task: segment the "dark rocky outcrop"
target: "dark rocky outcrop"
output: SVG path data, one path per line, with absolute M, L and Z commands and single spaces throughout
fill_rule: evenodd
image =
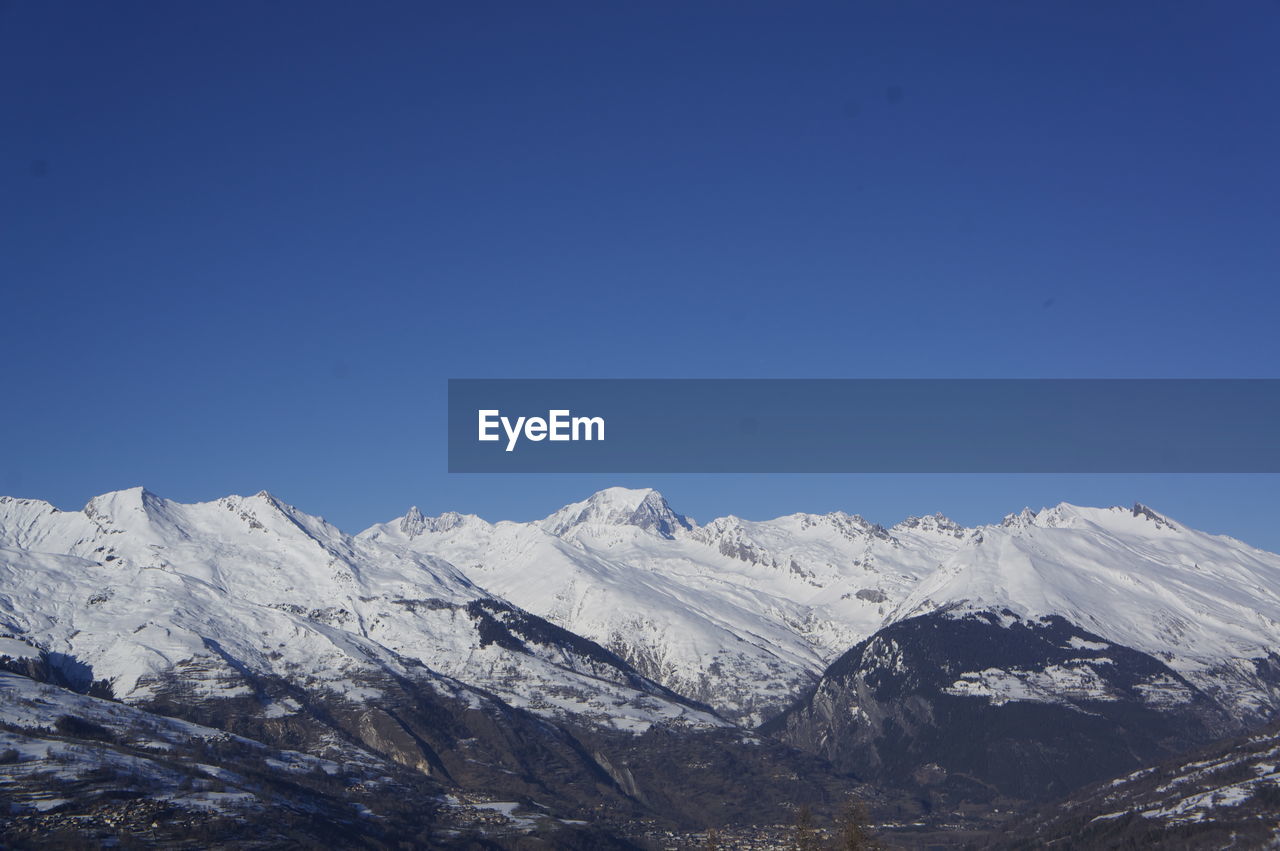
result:
M 1159 847 L 1186 849 L 1257 848 L 1274 846 L 1276 826 L 1280 821 L 1280 783 L 1276 771 L 1276 758 L 1280 748 L 1280 724 L 1273 724 L 1249 735 L 1216 742 L 1160 764 L 1081 789 L 1066 798 L 1031 811 L 1008 826 L 994 847 L 1013 849 L 1057 848 L 1096 849 Z
M 761 731 L 830 760 L 837 769 L 873 782 L 901 788 L 942 791 L 956 799 L 989 800 L 1001 795 L 1021 799 L 1043 799 L 1063 794 L 1089 782 L 1144 765 L 1218 736 L 1232 722 L 1217 705 L 1157 658 L 1103 640 L 1058 617 L 1026 621 L 1007 612 L 973 613 L 961 616 L 941 612 L 896 622 L 854 647 L 830 666 L 813 692 Z

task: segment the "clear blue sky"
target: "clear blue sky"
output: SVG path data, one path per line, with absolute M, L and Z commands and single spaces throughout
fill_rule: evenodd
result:
M 76 508 L 95 493 L 140 484 L 182 501 L 267 489 L 352 531 L 418 506 L 527 520 L 609 484 L 654 485 L 696 518 L 842 508 L 884 522 L 939 509 L 966 523 L 988 522 L 1028 504 L 1146 502 L 1189 523 L 1280 550 L 1280 487 L 1275 476 L 469 477 L 445 474 L 445 380 L 449 377 L 1277 377 L 1280 363 L 1280 3 L 1181 3 L 263 3 L 0 3 L 0 266 L 4 354 L 0 361 L 0 491 Z

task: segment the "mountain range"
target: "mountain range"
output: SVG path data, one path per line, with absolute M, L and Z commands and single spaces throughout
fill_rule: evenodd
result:
M 318 819 L 359 836 L 372 823 L 421 832 L 439 845 L 472 835 L 542 837 L 554 847 L 633 841 L 647 830 L 788 822 L 799 806 L 833 809 L 853 790 L 877 802 L 885 824 L 943 824 L 1018 801 L 1046 801 L 1268 724 L 1280 706 L 1280 558 L 1228 537 L 1195 531 L 1147 507 L 1026 509 L 997 524 L 967 529 L 940 515 L 910 518 L 888 528 L 842 512 L 751 521 L 731 516 L 700 524 L 678 513 L 656 491 L 609 488 L 533 523 L 488 522 L 473 515 L 408 513 L 352 536 L 267 494 L 182 505 L 138 488 L 97 496 L 80 511 L 0 496 L 0 749 L 17 755 L 0 767 L 0 796 L 9 797 L 17 833 L 56 817 L 72 798 L 56 790 L 108 762 L 134 766 L 133 797 L 227 827 L 281 809 L 313 815 L 273 821 L 305 834 Z M 221 736 L 225 765 L 205 755 L 213 774 L 186 771 L 185 790 L 156 779 L 183 769 L 163 753 L 204 751 Z M 88 798 L 117 808 L 121 782 L 98 778 Z M 261 753 L 273 768 L 255 780 L 243 768 Z M 402 809 L 409 793 L 422 803 L 411 818 Z M 101 759 L 70 747 L 89 740 Z M 299 771 L 316 781 L 299 791 Z

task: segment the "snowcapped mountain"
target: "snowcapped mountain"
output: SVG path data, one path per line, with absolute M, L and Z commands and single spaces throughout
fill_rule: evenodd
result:
M 1088 703 L 1136 701 L 1130 708 L 1166 734 L 1138 758 L 1155 758 L 1172 748 L 1262 723 L 1280 706 L 1280 558 L 1230 538 L 1193 531 L 1147 508 L 1083 508 L 1067 505 L 1009 516 L 1003 523 L 968 530 L 940 516 L 908 519 L 888 529 L 847 514 L 795 515 L 760 522 L 726 516 L 701 526 L 677 513 L 655 491 L 612 488 L 533 523 L 489 523 L 474 517 L 424 518 L 416 512 L 361 534 L 405 553 L 436 554 L 458 566 L 472 581 L 611 649 L 659 683 L 713 705 L 724 715 L 749 725 L 773 716 L 816 687 L 843 695 L 803 721 L 790 712 L 791 741 L 839 759 L 838 738 L 866 758 L 878 733 L 835 734 L 828 722 L 835 717 L 892 719 L 897 709 L 875 706 L 850 681 L 832 687 L 829 666 L 851 647 L 862 647 L 867 671 L 843 659 L 841 670 L 871 677 L 889 648 L 923 653 L 931 689 L 966 704 L 1019 709 L 1034 703 L 1099 714 Z M 988 651 L 955 654 L 971 666 L 934 665 L 947 643 L 903 649 L 885 629 L 925 636 L 909 625 L 922 623 L 957 641 L 976 622 Z M 1061 648 L 1043 631 L 1071 630 Z M 1027 646 L 1012 655 L 995 652 L 1001 643 Z M 1129 651 L 1129 670 L 1106 667 Z M 915 692 L 901 694 L 876 698 L 890 704 Z M 919 685 L 921 670 L 906 678 Z
M 939 797 L 939 801 L 1046 798 L 1062 795 L 1085 783 L 1127 771 L 1221 736 L 1235 724 L 1229 712 L 1159 659 L 1101 638 L 1057 616 L 1026 620 L 1005 612 L 934 612 L 891 623 L 835 661 L 810 693 L 761 730 L 830 760 L 837 768 L 891 787 Z
M 369 677 L 429 678 L 435 688 L 454 694 L 478 688 L 548 717 L 572 716 L 623 729 L 643 729 L 653 723 L 683 723 L 701 727 L 724 726 L 719 718 L 637 675 L 619 659 L 486 593 L 446 562 L 430 555 L 391 550 L 351 536 L 264 493 L 191 505 L 174 503 L 139 488 L 96 497 L 80 512 L 64 512 L 37 501 L 0 498 L 0 631 L 75 661 L 120 698 L 136 702 L 152 698 L 165 675 L 180 668 L 185 682 L 212 696 L 232 697 L 252 693 L 248 675 L 271 676 L 359 699 L 377 691 Z M 263 712 L 288 713 L 286 705 L 271 705 Z
M 612 488 L 533 523 L 489 523 L 474 517 L 423 518 L 417 511 L 361 534 L 408 552 L 440 554 L 485 588 L 611 648 L 658 681 L 716 705 L 730 716 L 749 719 L 780 705 L 844 650 L 888 624 L 930 611 L 1010 610 L 1024 617 L 1057 615 L 1126 646 L 1157 654 L 1181 674 L 1252 718 L 1268 715 L 1277 698 L 1253 669 L 1280 644 L 1280 558 L 1226 537 L 1192 531 L 1144 507 L 1097 509 L 1069 506 L 1012 515 L 1001 524 L 966 530 L 943 517 L 910 518 L 887 530 L 848 514 L 793 515 L 759 523 L 726 516 L 700 527 L 672 510 L 658 493 Z M 734 690 L 746 680 L 754 691 Z
M 768 726 L 768 731 L 866 777 L 959 797 L 981 795 L 981 787 L 1010 796 L 1046 797 L 1177 754 L 1192 746 L 1253 728 L 1275 717 L 1280 705 L 1280 608 L 1280 559 L 1230 538 L 1193 531 L 1145 507 L 1097 509 L 1061 505 L 1038 513 L 1026 511 L 982 530 L 915 588 L 891 613 L 887 624 L 832 664 L 812 692 Z
M 570 504 L 551 515 L 539 524 L 546 532 L 573 541 L 577 529 L 613 526 L 634 527 L 651 531 L 667 539 L 673 538 L 678 530 L 686 531 L 692 528 L 690 521 L 672 510 L 662 495 L 650 489 L 609 488 L 593 495 L 585 501 Z
M 1009 516 L 1001 525 L 984 528 L 971 544 L 919 584 L 891 615 L 893 621 L 944 608 L 956 617 L 971 611 L 1009 611 L 1026 620 L 1057 615 L 1114 643 L 1154 655 L 1227 708 L 1246 725 L 1268 720 L 1280 705 L 1274 670 L 1280 670 L 1280 558 L 1231 538 L 1190 530 L 1146 507 L 1097 509 L 1062 504 L 1052 509 Z
M 503 820 L 508 832 L 587 830 L 584 820 L 676 826 L 758 817 L 760 790 L 770 789 L 770 820 L 784 819 L 787 801 L 837 798 L 849 784 L 815 769 L 815 760 L 734 726 L 706 707 L 648 679 L 607 649 L 493 595 L 437 556 L 351 536 L 264 493 L 187 505 L 134 489 L 96 497 L 81 511 L 61 511 L 40 501 L 0 498 L 0 679 L 24 681 L 0 693 L 0 731 L 11 733 L 0 770 L 0 787 L 19 775 L 25 791 L 19 821 L 36 836 L 53 824 L 39 814 L 43 801 L 103 793 L 102 819 L 119 821 L 112 792 L 144 795 L 149 805 L 128 810 L 130 820 L 159 806 L 200 807 L 209 796 L 173 796 L 160 788 L 175 768 L 135 751 L 133 726 L 164 726 L 172 718 L 244 739 L 226 770 L 242 776 L 257 747 L 347 764 L 353 752 L 381 779 L 374 785 L 351 770 L 304 793 L 275 756 L 240 787 L 243 806 L 214 803 L 215 816 L 243 826 L 273 807 L 322 807 L 348 830 L 352 807 L 393 809 L 401 840 L 432 823 L 480 818 L 486 836 L 495 836 L 485 806 L 533 813 Z M 453 803 L 396 799 L 396 787 L 449 796 Z M 138 767 L 138 783 L 111 780 L 115 764 Z M 181 746 L 220 770 L 197 741 Z M 47 729 L 60 713 L 73 717 L 65 731 Z M 596 836 L 579 847 L 612 847 Z M 250 791 L 280 791 L 254 803 Z M 465 517 L 439 523 L 466 525 Z
M 96 497 L 81 511 L 61 511 L 40 501 L 0 498 L 0 669 L 249 738 L 266 747 L 340 761 L 351 748 L 455 788 L 492 790 L 514 799 L 551 801 L 571 818 L 604 801 L 628 818 L 655 811 L 695 819 L 710 808 L 728 812 L 763 795 L 779 802 L 835 798 L 811 785 L 840 779 L 746 726 L 816 755 L 842 771 L 939 801 L 1050 796 L 1264 723 L 1280 710 L 1280 558 L 1230 538 L 1197 532 L 1142 506 L 1100 509 L 1063 505 L 968 529 L 936 514 L 884 527 L 842 512 L 751 521 L 729 516 L 698 525 L 652 491 L 610 488 L 531 523 L 497 522 L 452 512 L 429 518 L 416 509 L 353 537 L 264 493 L 187 505 L 136 488 Z M 728 764 L 742 794 L 722 794 Z
M 357 536 L 407 554 L 435 554 L 455 565 L 477 584 L 621 655 L 640 672 L 677 692 L 714 705 L 726 717 L 752 724 L 778 712 L 814 681 L 828 661 L 877 627 L 927 573 L 956 550 L 970 533 L 941 518 L 914 520 L 890 532 L 852 515 L 794 515 L 760 523 L 727 516 L 702 527 L 674 512 L 656 491 L 610 488 L 534 523 L 488 523 L 471 515 L 425 518 L 415 509 L 399 519 L 373 527 Z

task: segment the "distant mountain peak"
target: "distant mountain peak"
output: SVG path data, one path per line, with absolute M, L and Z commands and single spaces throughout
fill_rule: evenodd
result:
M 1179 525 L 1169 518 L 1155 511 L 1149 507 L 1139 502 L 1135 502 L 1131 510 L 1132 516 L 1137 517 L 1141 517 L 1154 522 L 1158 528 L 1178 529 Z
M 1066 502 L 1062 502 L 1052 507 L 1033 510 L 1027 507 L 1017 514 L 1006 515 L 1001 525 L 1007 528 L 1025 528 L 1030 527 L 1047 528 L 1070 527 L 1084 521 L 1096 520 L 1099 512 L 1105 513 L 1106 509 L 1085 508 Z
M 292 506 L 283 501 L 270 492 L 264 489 L 253 495 L 250 499 L 259 501 L 263 503 L 268 507 L 284 514 L 288 515 L 297 510 Z
M 1112 528 L 1116 522 L 1122 522 L 1134 518 L 1153 523 L 1155 529 L 1180 530 L 1179 524 L 1141 503 L 1134 503 L 1132 507 L 1114 506 L 1109 508 L 1085 507 L 1063 502 L 1049 508 L 1043 508 L 1038 511 L 1027 508 L 1016 514 L 1008 514 L 1000 525 L 1007 529 L 1050 528 L 1070 528 L 1089 525 Z
M 673 538 L 678 530 L 691 530 L 694 526 L 688 519 L 672 510 L 664 497 L 653 489 L 635 489 L 612 487 L 595 493 L 585 501 L 570 504 L 545 519 L 541 525 L 547 531 L 556 535 L 562 535 L 577 527 L 588 525 L 632 526 L 651 531 L 665 538 Z
M 140 485 L 135 487 L 106 493 L 91 498 L 82 510 L 84 514 L 92 519 L 100 521 L 117 522 L 131 515 L 149 516 L 152 509 L 162 505 L 164 500 Z
M 411 507 L 401 519 L 399 525 L 400 530 L 408 537 L 415 537 L 423 533 L 426 527 L 426 520 L 419 508 L 416 505 Z
M 454 511 L 446 511 L 437 516 L 425 515 L 415 504 L 400 518 L 373 527 L 360 534 L 364 537 L 385 535 L 389 533 L 394 537 L 401 536 L 411 540 L 428 534 L 448 532 L 463 526 L 472 525 L 487 527 L 487 523 L 473 514 L 464 514 Z
M 1007 528 L 1016 528 L 1029 526 L 1034 524 L 1039 513 L 1029 507 L 1024 507 L 1021 512 L 1007 514 L 1002 521 L 1001 526 Z
M 944 515 L 940 511 L 931 515 L 923 516 L 910 516 L 893 526 L 890 531 L 917 530 L 956 536 L 962 535 L 966 530 L 963 526 Z

